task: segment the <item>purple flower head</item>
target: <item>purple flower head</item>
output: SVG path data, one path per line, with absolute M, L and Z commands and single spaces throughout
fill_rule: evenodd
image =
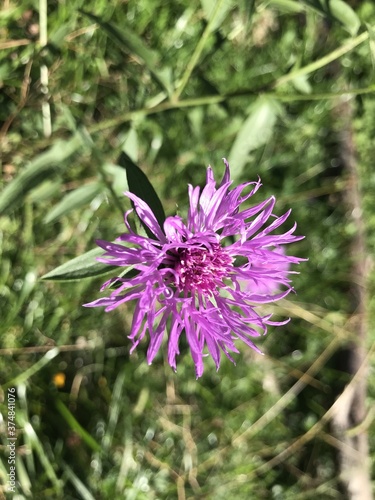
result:
M 117 239 L 123 243 L 97 242 L 106 252 L 100 261 L 125 268 L 131 266 L 137 273 L 131 277 L 118 277 L 106 282 L 102 289 L 116 282 L 117 288 L 107 297 L 98 299 L 84 306 L 91 307 L 104 306 L 108 312 L 128 301 L 135 301 L 135 309 L 129 337 L 133 343 L 132 352 L 148 332 L 150 339 L 146 360 L 151 364 L 161 345 L 166 331 L 168 339 L 168 363 L 176 371 L 176 357 L 179 353 L 179 339 L 183 333 L 186 337 L 196 369 L 197 378 L 203 374 L 203 356 L 211 355 L 218 370 L 220 363 L 221 351 L 234 363 L 230 353 L 239 353 L 234 341 L 239 339 L 255 350 L 261 352 L 251 339 L 267 333 L 267 325 L 282 325 L 289 321 L 271 322 L 271 314 L 261 314 L 262 305 L 282 299 L 293 289 L 288 278 L 290 264 L 297 264 L 304 259 L 286 255 L 283 245 L 301 240 L 304 236 L 293 236 L 297 224 L 284 233 L 273 234 L 288 218 L 290 211 L 279 217 L 272 214 L 276 199 L 272 196 L 258 204 L 240 211 L 240 205 L 250 198 L 261 186 L 260 180 L 243 184 L 231 189 L 229 164 L 224 159 L 225 171 L 221 184 L 217 187 L 211 167 L 207 168 L 206 184 L 203 189 L 189 185 L 189 208 L 186 222 L 179 216 L 168 217 L 161 228 L 149 205 L 130 192 L 125 193 L 132 201 L 139 217 L 154 235 L 155 239 L 135 234 L 128 221 L 129 210 L 125 215 L 126 232 Z M 242 194 L 249 186 L 250 192 Z

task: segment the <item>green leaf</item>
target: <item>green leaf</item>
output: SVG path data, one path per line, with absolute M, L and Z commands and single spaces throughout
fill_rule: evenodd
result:
M 72 27 L 73 23 L 71 19 L 67 22 L 62 24 L 56 23 L 56 25 L 53 25 L 54 27 L 49 34 L 49 43 L 55 45 L 56 47 L 60 47 L 63 45 L 65 37 L 70 33 L 72 32 L 74 28 Z
M 248 156 L 250 152 L 266 144 L 271 137 L 277 116 L 281 111 L 280 105 L 277 101 L 264 97 L 259 97 L 249 109 L 249 114 L 243 123 L 239 131 L 229 154 L 228 160 L 230 164 L 232 177 L 235 179 L 239 177 L 244 167 L 248 160 Z
M 225 18 L 232 7 L 232 0 L 224 0 L 221 5 L 217 13 L 213 22 L 212 22 L 210 27 L 212 32 L 219 28 L 222 24 Z M 207 21 L 211 20 L 213 12 L 216 6 L 217 0 L 201 0 L 201 4 Z
M 3 387 L 14 387 L 23 383 L 26 382 L 39 371 L 51 362 L 59 353 L 59 347 L 54 347 L 49 351 L 41 358 L 25 370 L 24 370 L 14 378 L 10 381 L 4 384 Z
M 3 21 L 8 21 L 13 19 L 15 20 L 19 20 L 24 12 L 22 6 L 17 6 L 17 7 L 10 4 L 5 8 L 5 7 L 0 10 L 0 20 Z
M 28 196 L 28 198 L 31 202 L 40 204 L 54 197 L 58 196 L 61 192 L 61 179 L 54 179 L 52 180 L 47 180 L 43 182 L 37 187 L 32 190 Z
M 75 432 L 92 450 L 96 452 L 101 452 L 101 447 L 95 440 L 80 424 L 76 419 L 68 408 L 59 398 L 55 400 L 56 407 L 59 412 L 68 424 L 68 428 Z
M 344 27 L 352 36 L 356 35 L 359 29 L 361 22 L 357 15 L 351 7 L 345 2 L 341 0 L 332 0 L 328 3 L 328 7 L 332 16 L 341 23 Z
M 354 10 L 343 0 L 302 0 L 302 2 L 311 7 L 321 14 L 333 20 L 340 22 L 343 26 L 352 36 L 356 35 L 361 24 L 361 22 Z
M 312 90 L 312 87 L 308 79 L 310 75 L 302 75 L 295 77 L 291 82 L 296 89 L 298 91 L 302 93 L 303 94 L 311 94 Z
M 59 281 L 64 281 L 77 280 L 85 278 L 90 278 L 100 276 L 108 273 L 119 267 L 117 266 L 113 266 L 97 261 L 96 257 L 103 255 L 104 251 L 100 248 L 95 248 L 59 266 L 41 277 L 41 279 Z
M 282 12 L 291 13 L 298 13 L 303 11 L 304 7 L 297 2 L 299 1 L 293 0 L 270 0 L 269 5 L 270 6 L 277 8 Z
M 172 72 L 170 68 L 166 67 L 161 67 L 159 55 L 145 45 L 142 39 L 127 26 L 121 29 L 112 23 L 106 22 L 94 15 L 79 8 L 80 12 L 98 24 L 118 46 L 122 50 L 136 56 L 142 60 L 153 76 L 162 86 L 170 96 L 173 90 L 172 79 Z
M 119 159 L 118 164 L 126 170 L 129 189 L 129 191 L 133 193 L 147 203 L 153 212 L 162 229 L 166 216 L 162 204 L 155 190 L 145 174 L 130 158 L 126 153 L 122 152 Z M 156 238 L 146 225 L 141 221 L 142 224 L 150 238 Z
M 24 198 L 27 193 L 40 184 L 59 170 L 63 168 L 63 162 L 79 149 L 82 145 L 82 139 L 78 133 L 66 141 L 60 140 L 55 143 L 50 149 L 36 157 L 3 191 L 0 195 L 0 214 L 4 214 L 22 204 Z
M 5 81 L 10 78 L 10 77 L 12 73 L 12 66 L 8 63 L 6 62 L 0 65 L 0 81 Z
M 131 127 L 126 135 L 126 138 L 125 138 L 121 149 L 128 154 L 132 161 L 137 162 L 138 160 L 139 147 L 138 140 L 138 135 L 136 129 L 133 127 Z
M 110 164 L 108 163 L 103 165 L 103 170 L 108 177 L 108 179 L 111 183 L 114 191 L 117 196 L 122 196 L 124 192 L 129 190 L 126 173 L 123 168 L 118 165 Z
M 373 69 L 375 68 L 375 31 L 374 27 L 370 26 L 371 25 L 366 24 L 366 26 L 369 36 L 369 45 L 371 58 Z
M 61 466 L 67 479 L 71 482 L 77 493 L 79 497 L 83 500 L 95 500 L 95 497 L 91 493 L 86 486 L 78 477 L 73 471 L 65 462 L 61 462 Z M 66 419 L 70 425 L 68 418 Z M 74 428 L 72 425 L 71 427 L 73 430 Z
M 100 182 L 97 181 L 84 185 L 67 194 L 47 215 L 44 219 L 44 223 L 49 223 L 54 221 L 67 214 L 73 210 L 81 207 L 92 201 L 97 195 L 103 191 L 103 186 Z

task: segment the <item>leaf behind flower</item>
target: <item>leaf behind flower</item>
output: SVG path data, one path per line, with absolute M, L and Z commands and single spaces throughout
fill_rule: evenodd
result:
M 126 170 L 127 179 L 128 181 L 129 191 L 136 195 L 149 205 L 155 216 L 161 228 L 163 228 L 163 225 L 166 218 L 162 204 L 155 190 L 145 174 L 131 159 L 125 152 L 122 152 L 117 163 Z M 141 219 L 142 226 L 145 228 L 147 235 L 151 238 L 155 239 L 155 236 L 148 227 L 144 225 Z
M 267 97 L 261 96 L 250 106 L 248 116 L 244 121 L 237 135 L 229 154 L 228 160 L 231 167 L 231 175 L 233 179 L 237 179 L 241 176 L 242 171 L 248 160 L 248 156 L 250 152 L 266 144 L 271 137 L 277 116 L 281 111 L 281 107 L 279 103 L 274 100 Z

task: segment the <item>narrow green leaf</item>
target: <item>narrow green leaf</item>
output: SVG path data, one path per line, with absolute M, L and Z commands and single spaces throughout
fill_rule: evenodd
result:
M 122 152 L 117 163 L 126 170 L 127 178 L 129 187 L 129 191 L 133 193 L 144 201 L 149 205 L 161 227 L 162 227 L 166 218 L 162 204 L 155 190 L 145 174 L 130 158 L 126 153 Z M 142 223 L 149 237 L 155 238 L 146 225 L 145 227 Z
M 59 281 L 64 281 L 77 280 L 85 278 L 90 278 L 100 276 L 108 273 L 117 268 L 117 266 L 112 266 L 97 261 L 96 257 L 103 255 L 104 251 L 100 248 L 95 248 L 59 266 L 41 277 L 41 279 Z
M 13 387 L 17 385 L 22 384 L 25 382 L 52 361 L 60 352 L 58 347 L 54 347 L 49 351 L 41 358 L 31 366 L 27 369 L 23 371 L 18 375 L 10 381 L 4 384 L 3 387 Z
M 25 496 L 30 498 L 32 495 L 32 482 L 29 475 L 28 471 L 26 468 L 22 458 L 18 455 L 16 458 L 17 478 L 20 484 L 22 490 Z
M 79 496 L 82 500 L 95 500 L 95 498 L 91 493 L 86 486 L 78 477 L 68 465 L 63 462 L 60 464 L 64 471 L 67 478 L 72 484 L 76 490 Z
M 370 25 L 366 24 L 366 26 L 369 36 L 369 45 L 371 58 L 373 70 L 375 69 L 375 28 Z
M 304 10 L 304 6 L 298 3 L 298 1 L 294 0 L 270 0 L 269 2 L 269 6 L 277 8 L 282 12 L 291 13 L 298 13 L 303 11 Z
M 93 200 L 99 193 L 103 191 L 103 186 L 100 182 L 97 181 L 83 185 L 68 194 L 45 216 L 44 220 L 45 223 L 50 223 L 56 220 L 72 211 L 85 205 Z
M 63 45 L 65 37 L 70 33 L 72 32 L 74 28 L 72 27 L 73 23 L 71 19 L 70 18 L 69 22 L 63 23 L 64 24 L 56 23 L 57 24 L 52 26 L 54 27 L 53 28 L 49 34 L 49 43 L 55 45 L 56 47 L 60 47 Z
M 107 163 L 103 165 L 103 170 L 107 176 L 112 185 L 114 192 L 119 196 L 123 195 L 125 191 L 129 190 L 126 173 L 123 168 L 117 165 Z
M 22 7 L 23 6 L 17 6 L 17 7 L 10 4 L 5 8 L 5 5 L 0 11 L 0 20 L 3 21 L 8 21 L 12 19 L 16 20 L 20 19 L 24 11 Z
M 308 75 L 301 75 L 294 78 L 291 82 L 296 89 L 298 91 L 304 94 L 311 94 L 312 90 L 312 87 L 308 79 Z
M 94 452 L 101 452 L 101 447 L 95 440 L 81 425 L 76 419 L 75 417 L 67 407 L 60 399 L 56 399 L 55 403 L 57 409 L 69 426 L 69 428 L 75 432 Z
M 352 36 L 356 35 L 361 24 L 361 22 L 357 15 L 347 2 L 343 0 L 302 0 L 302 2 L 311 7 L 321 14 L 333 20 L 340 22 L 343 26 Z
M 36 157 L 16 178 L 7 185 L 0 195 L 0 215 L 10 211 L 21 204 L 26 194 L 47 179 L 47 177 L 51 176 L 64 167 L 64 161 L 79 149 L 82 145 L 82 140 L 79 134 L 72 136 L 70 139 L 65 141 L 61 140 L 57 141 L 50 149 Z
M 232 7 L 232 0 L 226 0 L 222 2 L 222 3 L 216 15 L 214 20 L 210 26 L 210 31 L 212 32 L 219 28 L 222 24 L 225 18 Z M 210 21 L 217 2 L 217 0 L 201 0 L 201 4 L 207 21 Z
M 54 179 L 52 180 L 47 180 L 43 182 L 37 187 L 32 190 L 28 196 L 28 198 L 31 202 L 40 204 L 54 197 L 58 196 L 61 191 L 61 179 Z
M 344 27 L 351 35 L 351 36 L 355 36 L 357 33 L 361 24 L 361 22 L 354 10 L 350 6 L 349 4 L 342 0 L 330 0 L 328 3 L 328 7 L 332 16 L 341 23 Z
M 6 62 L 0 65 L 0 81 L 5 81 L 9 79 L 13 69 L 11 65 L 11 64 L 8 63 Z
M 286 74 L 280 77 L 274 82 L 273 87 L 279 87 L 299 76 L 306 75 L 315 71 L 325 66 L 331 62 L 337 59 L 351 51 L 356 47 L 366 41 L 369 37 L 369 32 L 365 31 L 356 37 L 350 39 L 334 50 L 326 55 L 317 60 L 310 63 L 305 66 Z
M 127 133 L 123 143 L 122 146 L 122 150 L 126 152 L 132 160 L 132 161 L 137 162 L 138 160 L 139 147 L 138 142 L 138 137 L 137 130 L 132 126 Z
M 81 13 L 98 24 L 119 47 L 121 50 L 136 56 L 141 59 L 154 77 L 170 95 L 173 89 L 172 82 L 172 72 L 170 68 L 166 67 L 161 67 L 159 54 L 147 47 L 142 39 L 128 27 L 122 27 L 121 29 L 112 23 L 106 22 L 94 15 L 81 9 L 78 9 Z
M 250 152 L 267 143 L 271 136 L 278 115 L 281 109 L 280 104 L 269 98 L 259 97 L 249 109 L 249 114 L 243 123 L 239 131 L 229 154 L 228 160 L 231 166 L 231 172 L 234 179 L 239 177 L 247 161 Z
M 31 450 L 32 454 L 37 456 L 44 470 L 46 475 L 52 483 L 53 488 L 55 488 L 57 497 L 62 493 L 63 483 L 57 476 L 54 468 L 54 464 L 51 462 L 48 452 L 47 454 L 44 447 L 33 427 L 25 414 L 22 414 L 23 419 L 22 426 L 25 442 L 27 449 Z M 53 352 L 56 356 L 59 352 L 58 348 L 55 348 L 49 352 L 43 357 L 45 358 Z

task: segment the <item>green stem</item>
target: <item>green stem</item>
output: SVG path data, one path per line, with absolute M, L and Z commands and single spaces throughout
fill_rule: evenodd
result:
M 371 84 L 368 88 L 347 90 L 336 93 L 326 93 L 310 95 L 288 94 L 284 94 L 257 91 L 253 89 L 247 89 L 233 93 L 221 95 L 214 95 L 182 100 L 177 100 L 186 85 L 204 47 L 205 42 L 209 34 L 212 23 L 222 2 L 221 0 L 217 4 L 214 12 L 199 42 L 180 83 L 170 101 L 163 102 L 152 107 L 126 113 L 120 117 L 115 118 L 96 125 L 90 129 L 91 133 L 98 132 L 138 118 L 169 110 L 214 104 L 220 103 L 232 98 L 252 95 L 256 98 L 260 93 L 284 102 L 301 100 L 303 101 L 327 99 L 332 99 L 346 94 L 357 95 L 375 92 L 375 86 Z M 297 77 L 308 74 L 326 65 L 350 51 L 365 41 L 369 38 L 369 31 L 363 33 L 355 38 L 350 40 L 339 48 L 316 61 L 277 79 L 270 87 L 274 89 L 292 80 Z
M 251 89 L 247 89 L 234 93 L 219 95 L 211 95 L 174 102 L 170 101 L 164 102 L 153 107 L 140 110 L 133 111 L 126 113 L 121 116 L 97 124 L 90 128 L 90 133 L 96 133 L 142 117 L 151 115 L 170 110 L 209 105 L 223 102 L 229 99 L 235 98 L 252 96 L 255 98 L 261 94 L 278 100 L 283 102 L 296 101 L 304 101 L 325 100 L 334 99 L 343 95 L 358 95 L 370 93 L 375 93 L 375 84 L 368 87 L 357 89 L 346 89 L 340 92 L 312 94 L 282 94 L 274 92 L 255 92 Z
M 357 46 L 365 41 L 369 38 L 369 32 L 367 31 L 361 34 L 355 38 L 351 39 L 345 44 L 323 57 L 318 60 L 292 72 L 285 75 L 277 79 L 273 86 L 273 87 L 277 87 L 292 80 L 297 77 L 308 74 L 316 70 L 321 68 L 345 54 L 353 49 Z

